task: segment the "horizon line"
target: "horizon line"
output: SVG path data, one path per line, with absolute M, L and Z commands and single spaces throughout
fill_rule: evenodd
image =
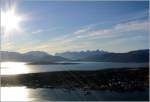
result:
M 110 51 L 98 49 L 92 50 L 87 50 L 73 51 L 66 51 L 53 53 L 53 54 L 46 51 L 37 50 L 35 51 L 35 50 L 24 52 L 15 51 L 11 51 L 1 50 L 0 52 L 13 52 L 21 54 L 29 53 L 30 52 L 44 52 L 51 55 L 55 55 L 61 53 L 72 52 L 70 53 L 75 52 L 86 52 L 90 51 L 88 52 L 97 51 L 102 51 L 112 53 L 127 53 L 132 51 L 145 50 L 150 50 L 150 48 L 146 48 L 144 49 L 138 49 L 126 51 L 122 52 Z

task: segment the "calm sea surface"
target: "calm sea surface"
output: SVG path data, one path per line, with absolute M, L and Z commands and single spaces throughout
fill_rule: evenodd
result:
M 120 100 L 129 101 L 133 101 L 131 100 L 138 101 L 148 101 L 148 96 L 149 96 L 148 92 L 149 92 L 148 90 L 141 92 L 136 91 L 134 92 L 123 92 L 105 91 L 98 91 L 88 90 L 89 94 L 88 95 L 85 91 L 78 89 L 71 90 L 67 89 L 62 89 L 64 88 L 58 89 L 56 88 L 52 89 L 44 88 L 32 89 L 24 87 L 2 87 L 1 90 L 1 101 L 111 101 L 122 101 Z
M 78 64 L 58 65 L 26 65 L 26 63 L 16 62 L 2 62 L 1 65 L 1 75 L 7 75 L 16 74 L 31 73 L 44 72 L 61 71 L 79 70 L 85 70 L 83 71 L 92 70 L 96 70 L 110 68 L 122 68 L 127 67 L 131 68 L 138 67 L 142 67 L 148 65 L 148 63 L 119 63 L 103 62 L 76 62 L 80 64 Z

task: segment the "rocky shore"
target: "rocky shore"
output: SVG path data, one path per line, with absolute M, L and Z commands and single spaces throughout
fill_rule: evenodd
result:
M 28 74 L 14 75 L 1 75 L 1 86 L 26 86 L 32 88 L 52 88 L 59 87 L 72 89 L 76 88 L 80 88 L 84 90 L 90 90 L 88 89 L 97 90 L 106 90 L 125 91 L 142 91 L 148 88 L 149 88 L 149 68 L 147 67 L 143 67 L 145 68 L 132 68 L 108 69 L 93 71 L 70 71 L 52 72 L 32 73 Z

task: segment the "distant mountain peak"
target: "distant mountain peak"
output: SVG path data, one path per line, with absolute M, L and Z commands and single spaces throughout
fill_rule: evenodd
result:
M 65 58 L 72 59 L 79 59 L 84 58 L 89 56 L 93 56 L 96 55 L 94 56 L 98 55 L 98 56 L 109 53 L 109 52 L 97 49 L 98 50 L 93 50 L 79 51 L 71 51 L 73 52 L 69 51 L 61 53 L 57 53 L 54 55 L 59 56 L 61 56 Z

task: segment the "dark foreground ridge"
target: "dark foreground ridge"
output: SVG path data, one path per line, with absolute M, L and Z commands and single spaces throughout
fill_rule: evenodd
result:
M 147 89 L 149 86 L 149 68 L 147 67 L 143 67 L 145 68 L 130 68 L 112 69 L 108 69 L 93 71 L 69 71 L 53 72 L 33 73 L 29 74 L 13 75 L 5 75 L 1 76 L 1 86 L 26 86 L 32 88 L 58 88 L 58 87 L 74 89 L 72 88 L 80 88 L 84 90 L 92 89 L 93 90 L 106 90 L 125 91 L 141 91 Z

